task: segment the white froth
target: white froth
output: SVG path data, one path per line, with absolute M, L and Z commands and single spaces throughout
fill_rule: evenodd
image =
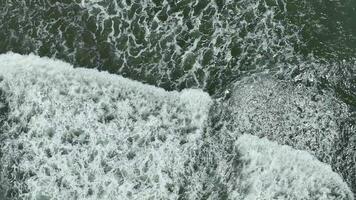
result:
M 301 149 L 305 148 L 310 151 L 321 157 L 326 161 L 330 161 L 331 158 L 325 158 L 326 154 L 330 154 L 335 140 L 339 139 L 340 131 L 339 123 L 348 117 L 347 106 L 336 99 L 332 95 L 325 90 L 323 95 L 313 88 L 308 88 L 300 84 L 293 85 L 287 82 L 270 80 L 265 78 L 263 80 L 259 80 L 253 83 L 243 83 L 237 86 L 231 101 L 231 107 L 234 126 L 240 133 L 248 133 L 262 137 L 267 135 L 270 139 L 277 140 L 284 144 L 293 145 L 296 149 Z
M 181 181 L 190 173 L 189 164 L 192 152 L 200 147 L 202 142 L 200 139 L 211 101 L 208 95 L 198 90 L 185 90 L 181 93 L 170 92 L 123 78 L 119 76 L 87 69 L 74 69 L 68 64 L 58 61 L 31 55 L 25 56 L 7 54 L 0 56 L 0 74 L 5 77 L 0 86 L 5 93 L 10 107 L 8 129 L 3 136 L 4 142 L 2 146 L 1 173 L 7 174 L 14 179 L 2 180 L 3 188 L 19 192 L 20 196 L 32 199 L 150 199 L 176 199 Z
M 348 188 L 346 183 L 341 179 L 339 175 L 335 173 L 331 170 L 330 166 L 320 162 L 314 157 L 307 152 L 295 150 L 288 146 L 279 145 L 266 139 L 259 139 L 258 137 L 249 135 L 242 135 L 236 142 L 237 148 L 241 155 L 240 162 L 243 162 L 239 178 L 233 181 L 238 189 L 230 193 L 230 199 L 258 199 L 262 200 L 277 199 L 344 199 L 353 199 L 353 194 Z M 243 190 L 245 193 L 238 193 Z
M 229 103 L 228 111 L 231 117 L 229 124 L 237 135 L 244 134 L 251 134 L 260 137 L 266 137 L 281 144 L 289 145 L 296 149 L 305 150 L 314 155 L 321 161 L 331 165 L 333 169 L 341 175 L 349 184 L 352 188 L 355 179 L 356 165 L 355 157 L 356 151 L 355 147 L 356 143 L 352 135 L 355 129 L 348 127 L 348 122 L 351 118 L 348 106 L 336 98 L 334 94 L 325 90 L 319 90 L 314 87 L 307 87 L 302 84 L 276 80 L 266 77 L 254 80 L 250 79 L 237 84 Z
M 235 142 L 227 137 L 248 132 L 262 137 L 264 132 L 279 142 L 284 141 L 286 133 L 301 138 L 299 130 L 306 121 L 310 132 L 302 137 L 312 136 L 321 140 L 322 148 L 311 152 L 319 156 L 322 150 L 327 154 L 333 146 L 331 141 L 337 137 L 336 126 L 333 121 L 335 113 L 340 108 L 335 106 L 323 110 L 322 106 L 335 105 L 324 99 L 329 96 L 316 96 L 320 104 L 301 98 L 303 94 L 310 94 L 307 89 L 300 87 L 300 94 L 286 86 L 268 82 L 261 85 L 248 84 L 233 93 L 233 103 L 230 110 L 236 109 L 231 122 L 234 130 L 225 134 L 208 129 L 209 111 L 213 100 L 205 93 L 199 90 L 188 89 L 180 92 L 170 92 L 111 74 L 90 69 L 74 68 L 70 65 L 60 61 L 31 55 L 25 56 L 10 53 L 0 56 L 0 95 L 1 105 L 9 109 L 0 133 L 0 191 L 6 191 L 6 197 L 35 200 L 60 199 L 176 199 L 183 198 L 194 199 L 221 199 L 227 197 L 234 199 L 268 199 L 275 197 L 340 199 L 344 197 L 352 200 L 352 194 L 340 177 L 327 165 L 320 162 L 307 152 L 300 151 L 255 137 L 243 135 Z M 302 109 L 310 109 L 303 115 L 305 119 L 272 121 L 294 115 L 273 115 L 277 112 L 288 113 L 294 103 Z M 289 144 L 297 148 L 305 147 L 307 141 L 298 139 Z M 323 135 L 317 135 L 320 128 L 325 128 Z M 273 95 L 273 99 L 267 97 L 277 89 L 277 95 Z M 294 134 L 287 132 L 289 126 L 293 128 Z M 315 110 L 323 113 L 316 116 Z M 292 97 L 287 98 L 283 91 Z

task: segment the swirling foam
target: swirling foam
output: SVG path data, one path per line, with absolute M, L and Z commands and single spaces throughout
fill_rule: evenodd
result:
M 335 94 L 327 90 L 320 90 L 312 86 L 307 87 L 303 84 L 297 82 L 293 83 L 274 79 L 266 77 L 260 77 L 256 79 L 247 79 L 236 84 L 232 96 L 228 104 L 228 112 L 232 118 L 229 122 L 233 130 L 240 134 L 246 133 L 262 137 L 266 137 L 281 144 L 285 144 L 293 147 L 297 149 L 305 150 L 313 154 L 320 160 L 331 165 L 333 169 L 341 175 L 355 191 L 356 179 L 356 141 L 355 128 L 352 121 L 353 119 L 349 106 L 335 97 Z

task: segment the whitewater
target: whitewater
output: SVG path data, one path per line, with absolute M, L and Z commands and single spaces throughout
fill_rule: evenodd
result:
M 356 25 L 356 1 L 352 0 L 163 0 L 61 0 L 0 0 L 0 200 L 9 200 L 164 199 L 267 199 L 354 199 L 356 191 Z
M 353 194 L 340 175 L 332 170 L 330 165 L 340 164 L 327 159 L 335 153 L 329 149 L 338 135 L 336 115 L 344 112 L 344 105 L 328 95 L 314 97 L 315 101 L 311 102 L 296 90 L 305 90 L 313 96 L 313 91 L 303 88 L 289 88 L 286 83 L 275 82 L 271 79 L 265 78 L 256 83 L 245 83 L 243 87 L 236 86 L 232 99 L 223 103 L 213 99 L 205 92 L 195 89 L 168 92 L 163 89 L 144 84 L 115 75 L 91 69 L 75 68 L 62 61 L 30 55 L 22 55 L 10 53 L 0 56 L 1 126 L 0 145 L 0 175 L 2 199 L 109 199 L 279 199 L 353 199 Z M 294 103 L 300 104 L 301 109 L 307 109 L 305 121 L 295 122 L 300 117 L 290 113 Z M 273 93 L 278 93 L 279 97 L 289 99 L 282 109 L 273 106 L 278 100 Z M 273 112 L 268 112 L 260 105 L 261 101 L 272 101 L 265 106 Z M 310 127 L 311 135 L 301 131 L 304 127 Z M 259 84 L 265 84 L 267 89 L 261 90 Z M 250 112 L 259 107 L 259 112 Z M 281 85 L 278 87 L 271 87 L 267 85 Z M 330 109 L 320 109 L 326 106 Z M 228 114 L 234 116 L 226 118 Z

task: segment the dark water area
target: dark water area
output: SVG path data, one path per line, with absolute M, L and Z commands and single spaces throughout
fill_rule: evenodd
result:
M 11 51 L 24 54 L 33 53 L 43 56 L 54 57 L 64 60 L 76 66 L 96 68 L 171 90 L 180 90 L 184 88 L 201 88 L 213 95 L 221 94 L 229 85 L 242 77 L 258 73 L 280 73 L 283 78 L 290 78 L 290 73 L 310 73 L 313 69 L 319 74 L 330 73 L 340 79 L 344 76 L 349 83 L 339 83 L 344 91 L 342 95 L 345 99 L 355 98 L 354 89 L 347 85 L 353 83 L 355 70 L 354 60 L 356 48 L 356 26 L 354 22 L 356 5 L 354 1 L 279 1 L 266 0 L 246 1 L 216 1 L 208 2 L 187 0 L 183 1 L 82 1 L 2 1 L 0 9 L 0 53 Z M 310 65 L 303 68 L 304 72 L 292 71 L 293 66 Z M 342 67 L 345 72 L 336 71 Z M 348 100 L 353 104 L 355 100 Z

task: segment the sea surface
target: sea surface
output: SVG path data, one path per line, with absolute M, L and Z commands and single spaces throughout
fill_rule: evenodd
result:
M 333 89 L 351 105 L 355 106 L 355 82 L 356 22 L 356 2 L 352 0 L 339 1 L 325 0 L 312 1 L 252 0 L 225 1 L 221 0 L 212 1 L 174 0 L 115 1 L 111 0 L 77 1 L 30 1 L 0 0 L 0 53 L 11 51 L 23 54 L 35 53 L 40 56 L 54 57 L 81 67 L 90 67 L 119 74 L 125 77 L 172 90 L 180 90 L 186 88 L 201 88 L 214 96 L 218 96 L 232 84 L 244 77 L 262 73 L 277 75 L 283 79 L 293 79 L 300 76 L 313 78 L 325 88 Z
M 196 89 L 207 93 L 214 102 L 210 119 L 216 133 L 226 130 L 266 137 L 281 144 L 308 151 L 315 155 L 319 160 L 330 165 L 347 183 L 354 193 L 356 192 L 356 65 L 356 0 L 350 0 L 188 0 L 64 0 L 60 1 L 48 0 L 0 0 L 0 54 L 11 52 L 24 55 L 32 54 L 41 57 L 47 57 L 61 60 L 77 68 L 92 68 L 174 92 L 189 89 Z M 0 100 L 6 97 L 0 92 Z M 302 138 L 314 138 L 307 141 Z M 0 105 L 0 111 L 4 111 Z

